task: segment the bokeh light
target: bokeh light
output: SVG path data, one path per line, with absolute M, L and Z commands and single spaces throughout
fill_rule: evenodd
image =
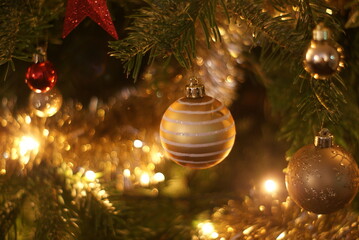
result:
M 275 193 L 278 189 L 278 185 L 274 180 L 270 179 L 269 179 L 265 181 L 264 184 L 264 190 L 269 193 Z

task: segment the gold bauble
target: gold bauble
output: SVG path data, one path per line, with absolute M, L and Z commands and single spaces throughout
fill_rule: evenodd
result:
M 312 75 L 315 79 L 325 79 L 338 72 L 343 64 L 342 61 L 342 48 L 333 44 L 329 41 L 312 41 L 306 53 L 304 63 L 305 70 Z
M 57 113 L 60 108 L 61 108 L 63 99 L 61 94 L 60 91 L 55 88 L 54 88 L 49 91 L 44 93 L 39 93 L 33 92 L 30 94 L 29 101 L 29 105 L 30 107 L 38 117 L 50 117 Z
M 205 96 L 197 98 L 185 97 L 179 99 L 170 106 L 166 111 L 163 116 L 160 127 L 160 134 L 162 146 L 164 147 L 167 157 L 180 165 L 197 169 L 202 169 L 211 167 L 219 163 L 225 159 L 231 150 L 234 144 L 236 131 L 234 121 L 230 112 L 220 101 L 208 96 Z
M 290 197 L 300 206 L 306 210 L 312 212 L 319 214 L 327 214 L 339 210 L 352 201 L 358 190 L 358 168 L 356 163 L 352 156 L 339 146 L 333 146 L 325 142 L 326 146 L 322 147 L 311 144 L 303 147 L 296 152 L 291 159 L 288 165 L 286 177 L 286 186 Z
M 305 54 L 305 58 L 303 62 L 305 70 L 310 73 L 313 78 L 318 79 L 326 79 L 341 70 L 344 65 L 344 59 L 343 50 L 341 46 L 332 40 L 330 38 L 330 30 L 322 25 L 324 24 L 319 24 L 313 31 L 313 39 L 310 44 Z

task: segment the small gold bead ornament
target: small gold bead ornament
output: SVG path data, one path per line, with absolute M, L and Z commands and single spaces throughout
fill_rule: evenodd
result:
M 315 79 L 327 79 L 333 75 L 341 70 L 344 66 L 344 59 L 343 50 L 341 46 L 330 38 L 331 32 L 328 28 L 326 28 L 322 23 L 317 25 L 313 32 L 313 36 L 310 44 L 305 54 L 305 58 L 303 62 L 305 70 Z

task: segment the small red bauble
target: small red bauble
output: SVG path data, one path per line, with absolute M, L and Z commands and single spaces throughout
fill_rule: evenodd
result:
M 48 91 L 54 87 L 56 83 L 57 79 L 57 74 L 52 63 L 48 61 L 46 61 L 42 62 L 36 63 L 32 65 L 27 69 L 25 82 L 26 82 L 30 89 L 37 93 L 43 93 Z

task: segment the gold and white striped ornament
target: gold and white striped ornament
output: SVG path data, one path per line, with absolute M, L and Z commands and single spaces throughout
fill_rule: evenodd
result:
M 167 157 L 180 165 L 192 168 L 199 169 L 209 168 L 223 161 L 230 152 L 234 144 L 236 131 L 234 121 L 230 112 L 220 101 L 204 94 L 204 89 L 203 85 L 192 82 L 186 88 L 186 97 L 180 98 L 167 109 L 163 116 L 160 127 L 160 138 Z

